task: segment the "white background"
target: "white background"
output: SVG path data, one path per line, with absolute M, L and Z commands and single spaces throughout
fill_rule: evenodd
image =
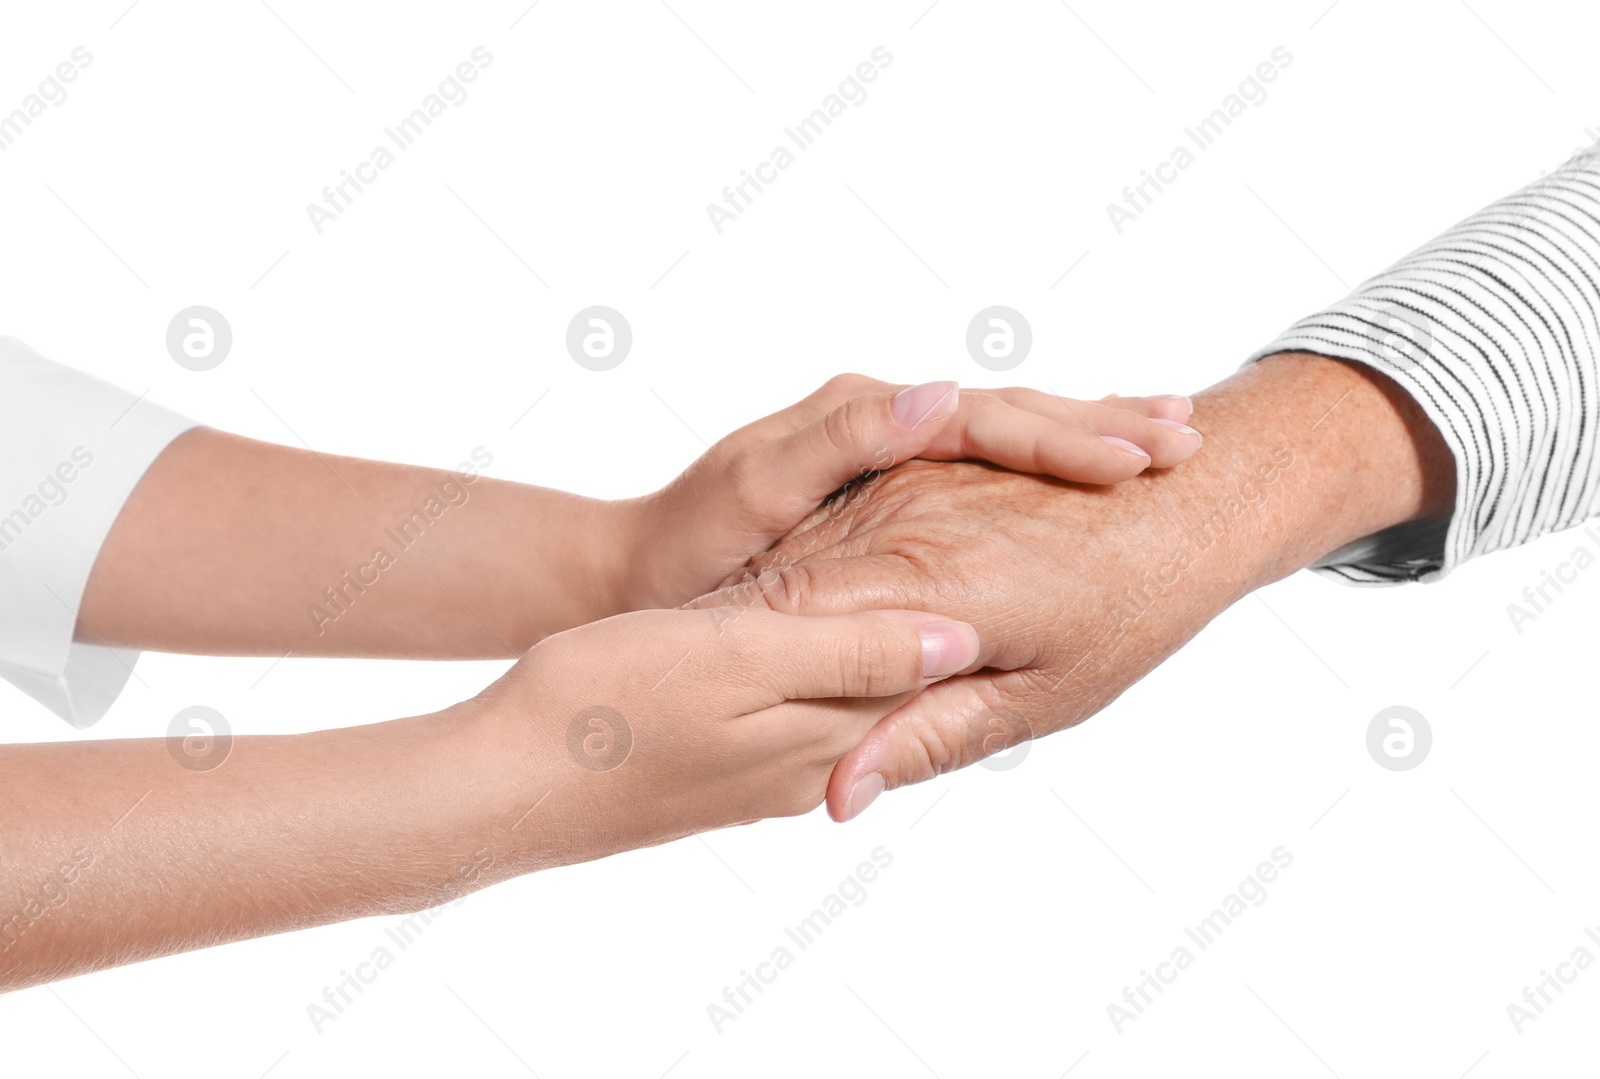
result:
M 1470 211 L 1561 163 L 1600 121 L 1592 10 L 1503 0 L 1116 5 L 1103 0 L 771 5 L 649 0 L 400 6 L 120 1 L 7 9 L 0 27 L 0 110 L 10 110 L 80 44 L 95 56 L 69 93 L 1 154 L 0 331 L 219 427 L 325 450 L 453 467 L 481 444 L 495 455 L 488 474 L 608 496 L 653 489 L 729 429 L 795 400 L 835 371 L 992 385 L 963 349 L 967 320 L 991 303 L 1018 307 L 1033 323 L 1035 352 L 1005 380 L 1079 396 L 1195 390 L 1226 375 L 1251 348 Z M 385 940 L 386 919 L 352 923 L 140 964 L 0 998 L 0 1038 L 8 1072 L 151 1076 L 425 1074 L 505 1076 L 1004 1075 L 1524 1076 L 1592 1067 L 1600 973 L 1587 972 L 1519 1035 L 1505 1009 L 1600 924 L 1593 673 L 1600 572 L 1581 579 L 1519 636 L 1505 607 L 1581 541 L 1576 532 L 1469 565 L 1439 586 L 1356 591 L 1302 574 L 1240 604 L 1103 714 L 1002 772 L 977 769 L 889 796 L 842 828 L 814 813 L 512 882 L 452 907 L 319 1034 L 306 1008 Z M 240 733 L 300 730 L 416 714 L 471 695 L 504 665 L 148 657 L 114 711 L 86 737 L 159 736 L 180 707 L 210 704 Z M 319 236 L 304 211 L 479 44 L 495 59 L 454 107 Z M 704 210 L 880 44 L 894 61 L 853 108 L 719 236 Z M 1294 864 L 1143 1016 L 1117 1033 L 1105 1010 L 1280 844 Z M 895 860 L 853 907 L 720 1034 L 705 1009 L 880 844 Z M 1105 210 L 1281 44 L 1294 58 L 1255 106 L 1119 236 Z M 603 375 L 577 367 L 562 345 L 567 320 L 591 303 L 624 311 L 636 338 L 626 362 Z M 234 352 L 210 373 L 181 370 L 164 351 L 167 321 L 193 303 L 217 307 L 233 324 Z M 1416 771 L 1384 771 L 1366 753 L 1368 720 L 1395 703 L 1427 715 L 1435 746 Z M 21 694 L 0 687 L 5 737 L 43 741 L 77 736 Z

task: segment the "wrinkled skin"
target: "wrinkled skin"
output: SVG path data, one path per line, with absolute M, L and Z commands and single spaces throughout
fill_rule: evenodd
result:
M 1454 473 L 1435 431 L 1391 384 L 1321 357 L 1284 356 L 1257 364 L 1198 398 L 1192 424 L 1206 436 L 1206 447 L 1190 462 L 1107 487 L 1088 487 L 1008 472 L 977 463 L 911 461 L 841 493 L 699 604 L 752 603 L 801 614 L 837 613 L 875 607 L 934 611 L 974 624 L 983 641 L 977 666 L 926 691 L 881 721 L 835 768 L 827 793 L 829 812 L 839 821 L 854 816 L 874 795 L 875 772 L 890 789 L 957 769 L 1018 742 L 1073 726 L 1106 706 L 1239 598 L 1347 542 L 1391 524 L 1448 510 Z
M 955 415 L 904 430 L 891 421 L 891 398 L 906 387 L 848 373 L 834 377 L 803 401 L 727 435 L 662 491 L 634 502 L 636 538 L 627 559 L 635 579 L 627 593 L 626 609 L 677 606 L 744 566 L 747 558 L 778 540 L 830 491 L 849 480 L 915 457 L 927 460 L 984 460 L 1020 472 L 1102 484 L 1117 484 L 1148 467 L 1167 468 L 1191 457 L 1200 439 L 1180 425 L 1190 417 L 1190 401 L 1182 397 L 1106 398 L 1097 402 L 1070 400 L 1026 388 L 961 389 Z M 1118 436 L 1145 448 L 1145 461 L 1109 450 L 1100 435 Z
M 1190 638 L 1212 616 L 1243 593 L 1232 587 L 1166 591 L 1151 601 L 1127 595 L 1129 585 L 1157 567 L 1151 553 L 1177 549 L 1181 522 L 1132 511 L 1116 488 L 1086 488 L 1005 472 L 980 464 L 910 462 L 837 499 L 752 563 L 733 593 L 779 610 L 813 614 L 877 607 L 910 607 L 938 611 L 976 625 L 983 643 L 980 669 L 932 688 L 879 726 L 848 760 L 850 776 L 829 792 L 829 807 L 842 817 L 854 777 L 891 762 L 890 774 L 919 781 L 968 764 L 1020 741 L 1069 727 L 1100 710 Z

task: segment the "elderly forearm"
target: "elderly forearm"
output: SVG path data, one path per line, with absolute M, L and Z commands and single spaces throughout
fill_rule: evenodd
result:
M 1409 396 L 1372 369 L 1306 354 L 1286 353 L 1255 363 L 1195 397 L 1194 426 L 1206 435 L 1205 451 L 1178 470 L 1149 478 L 1140 497 L 1153 500 L 1194 528 L 1221 514 L 1231 519 L 1238 508 L 1243 527 L 1218 529 L 1220 557 L 1209 569 L 1239 594 L 1281 578 L 1358 539 L 1405 522 L 1448 517 L 1454 502 L 1455 464 L 1440 434 Z
M 188 653 L 456 658 L 512 657 L 547 634 L 623 610 L 614 585 L 625 556 L 615 549 L 628 503 L 605 503 L 565 493 L 456 472 L 320 454 L 199 428 L 179 437 L 152 465 L 118 518 L 95 564 L 80 612 L 80 641 Z
M 1393 377 L 1435 423 L 1457 464 L 1454 512 L 1440 526 L 1405 529 L 1337 555 L 1326 571 L 1358 584 L 1440 579 L 1464 561 L 1579 524 L 1600 513 L 1600 426 L 1594 422 L 1600 355 L 1600 156 L 1590 151 L 1467 218 L 1368 279 L 1336 304 L 1304 317 L 1254 354 L 1259 357 L 1289 351 L 1309 351 L 1370 366 Z

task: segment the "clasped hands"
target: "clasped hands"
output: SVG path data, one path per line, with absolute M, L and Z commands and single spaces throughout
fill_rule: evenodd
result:
M 950 382 L 903 388 L 850 375 L 720 441 L 661 492 L 609 503 L 495 479 L 310 453 L 198 428 L 176 440 L 141 480 L 100 551 L 78 615 L 85 640 L 199 654 L 521 658 L 482 694 L 434 713 L 296 734 L 240 734 L 205 768 L 188 767 L 169 738 L 12 745 L 0 758 L 0 802 L 20 881 L 44 880 L 81 850 L 95 869 L 75 879 L 72 904 L 27 916 L 23 941 L 0 957 L 0 990 L 194 947 L 388 911 L 410 911 L 521 874 L 826 804 L 837 821 L 858 815 L 885 790 L 920 781 L 1086 719 L 1114 699 L 1239 598 L 1359 538 L 1410 520 L 1447 517 L 1455 499 L 1451 454 L 1412 398 L 1374 371 L 1308 354 L 1277 354 L 1193 397 L 1111 398 L 1093 404 L 1028 390 L 959 391 Z M 378 583 L 347 582 L 338 570 L 439 493 L 453 505 Z M 309 618 L 295 598 L 339 597 L 340 618 Z
M 529 802 L 542 796 L 541 821 L 558 818 L 564 849 L 556 860 L 580 860 L 754 819 L 808 812 L 826 799 L 835 820 L 853 816 L 885 788 L 965 763 L 1030 734 L 1028 719 L 1008 713 L 1007 696 L 1032 687 L 1040 654 L 1026 654 L 1019 638 L 1062 617 L 1031 609 L 1043 580 L 1014 577 L 1033 534 L 1049 524 L 1002 490 L 1003 479 L 1025 476 L 1043 491 L 1088 493 L 1189 459 L 1202 440 L 1188 425 L 1191 401 L 1177 396 L 1076 401 L 1028 389 L 961 391 L 951 382 L 901 388 L 859 376 L 840 376 L 797 405 L 728 435 L 664 490 L 616 508 L 629 543 L 623 613 L 546 637 L 475 703 L 519 727 Z M 894 546 L 913 539 L 951 561 L 944 569 Z
M 533 741 L 514 767 L 529 801 L 547 792 L 563 851 L 541 850 L 535 864 L 583 859 L 762 817 L 805 813 L 825 802 L 835 821 L 855 817 L 885 790 L 925 780 L 1092 716 L 1177 650 L 1233 602 L 1355 540 L 1399 523 L 1448 514 L 1454 498 L 1452 459 L 1436 430 L 1405 393 L 1376 371 L 1306 353 L 1261 359 L 1197 396 L 1070 401 L 1030 390 L 968 391 L 940 406 L 938 386 L 902 391 L 853 377 L 834 381 L 796 407 L 730 435 L 666 490 L 632 507 L 648 523 L 632 556 L 637 594 L 663 609 L 624 614 L 545 638 L 491 692 Z M 576 765 L 570 748 L 589 746 L 609 762 L 604 771 Z

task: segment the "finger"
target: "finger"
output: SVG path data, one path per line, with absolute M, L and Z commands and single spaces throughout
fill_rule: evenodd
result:
M 744 451 L 742 458 L 747 466 L 738 470 L 755 489 L 785 491 L 794 504 L 810 506 L 853 479 L 918 455 L 936 437 L 960 405 L 958 385 L 948 381 L 927 383 L 894 392 L 877 392 L 854 395 L 785 437 L 767 440 Z M 779 509 L 786 514 L 792 508 L 786 504 Z
M 830 411 L 852 398 L 868 394 L 892 392 L 905 388 L 905 384 L 894 384 L 859 373 L 843 373 L 832 377 L 814 392 L 784 411 L 794 420 L 791 431 L 820 418 Z
M 885 790 L 923 781 L 1015 748 L 1035 735 L 1023 712 L 1007 704 L 1011 689 L 1021 689 L 1028 674 L 1021 672 L 967 675 L 936 683 L 878 722 L 859 744 L 837 762 L 829 782 L 826 799 L 830 816 L 841 823 L 858 815 Z
M 1188 406 L 1188 398 L 1129 398 L 1112 395 L 1095 402 L 1065 397 L 1054 392 L 1024 387 L 1007 387 L 996 389 L 971 388 L 968 393 L 994 396 L 1011 405 L 1066 423 L 1086 424 L 1086 416 L 1101 409 L 1112 408 L 1148 416 L 1152 414 L 1185 421 L 1189 415 L 1182 410 Z
M 1030 401 L 1031 409 L 981 391 L 968 391 L 958 413 L 920 454 L 928 458 L 951 459 L 965 457 L 981 458 L 1010 469 L 1049 475 L 1066 480 L 1090 483 L 1111 483 L 1126 479 L 1148 467 L 1170 467 L 1188 459 L 1200 447 L 1200 436 L 1185 426 L 1097 403 L 1055 398 Z
M 745 609 L 720 625 L 716 646 L 703 652 L 694 665 L 716 676 L 745 678 L 760 691 L 754 707 L 765 708 L 790 700 L 851 697 L 882 697 L 912 692 L 977 664 L 981 649 L 978 633 L 971 625 L 930 613 L 907 610 L 873 610 L 817 617 L 786 614 L 760 609 Z
M 1183 423 L 1165 418 L 1149 418 L 1125 409 L 1097 405 L 1090 421 L 1101 438 L 1121 438 L 1138 445 L 1152 457 L 1152 467 L 1163 468 L 1171 467 L 1192 457 L 1201 447 L 1203 439 L 1199 432 Z
M 1138 397 L 1124 397 L 1116 395 L 1109 395 L 1100 399 L 1101 404 L 1134 412 L 1152 419 L 1166 419 L 1185 424 L 1193 414 L 1193 405 L 1190 397 L 1178 395 L 1162 395 Z
M 726 441 L 743 445 L 787 436 L 820 418 L 852 398 L 863 395 L 897 390 L 903 387 L 861 374 L 846 373 L 832 376 L 816 390 L 798 402 L 749 424 L 730 435 Z
M 908 560 L 893 554 L 871 554 L 834 558 L 820 558 L 772 567 L 691 602 L 687 607 L 753 606 L 795 614 L 814 616 L 883 609 L 924 610 L 954 609 L 968 616 L 976 612 L 982 639 L 978 665 L 1005 670 L 1027 667 L 1040 661 L 1040 646 L 1032 626 L 1003 614 L 1009 603 L 990 604 L 974 608 L 971 598 L 962 596 L 962 589 L 954 583 L 947 587 L 920 574 Z
M 1097 484 L 1116 483 L 1138 474 L 1152 464 L 1152 455 L 1132 440 L 1098 433 L 1092 427 L 1063 423 L 1005 403 L 996 398 L 985 399 L 969 393 L 968 408 L 959 414 L 922 453 L 932 459 L 981 459 L 1010 470 L 1051 476 L 1068 481 Z

